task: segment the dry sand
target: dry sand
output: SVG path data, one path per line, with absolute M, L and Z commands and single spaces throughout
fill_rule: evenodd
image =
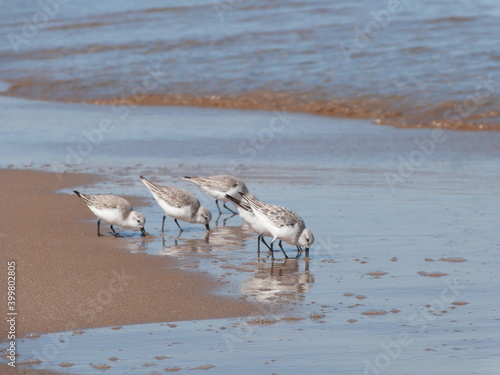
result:
M 121 249 L 127 239 L 109 236 L 97 238 L 95 221 L 84 222 L 94 216 L 76 196 L 53 193 L 57 189 L 73 187 L 91 182 L 94 178 L 88 175 L 66 174 L 63 187 L 52 174 L 29 171 L 0 170 L 0 197 L 2 212 L 0 219 L 1 252 L 0 257 L 0 279 L 3 290 L 6 286 L 7 261 L 16 260 L 17 338 L 30 333 L 41 333 L 83 329 L 92 327 L 115 326 L 140 323 L 219 318 L 250 315 L 256 310 L 256 306 L 244 301 L 225 298 L 210 293 L 217 284 L 214 280 L 200 274 L 175 269 L 175 261 L 164 257 L 155 257 L 143 254 L 132 254 Z M 6 295 L 2 292 L 0 300 L 2 316 L 6 316 Z M 6 340 L 8 325 L 2 324 L 0 330 L 1 341 Z M 101 226 L 102 233 L 107 233 L 108 226 Z

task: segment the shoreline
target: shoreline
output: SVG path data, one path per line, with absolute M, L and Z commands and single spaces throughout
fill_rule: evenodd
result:
M 30 333 L 38 334 L 131 324 L 250 316 L 258 311 L 256 305 L 249 302 L 220 296 L 211 292 L 217 287 L 217 281 L 207 276 L 188 271 L 176 269 L 176 260 L 142 254 L 132 254 L 123 250 L 125 238 L 115 238 L 109 235 L 98 238 L 95 234 L 95 222 L 93 215 L 79 199 L 70 195 L 58 194 L 53 191 L 83 185 L 96 180 L 97 176 L 81 174 L 65 174 L 64 183 L 57 183 L 51 173 L 21 170 L 9 170 L 1 169 L 0 177 L 4 182 L 0 187 L 1 201 L 6 213 L 0 219 L 1 236 L 8 245 L 8 250 L 0 254 L 2 283 L 6 286 L 7 262 L 12 260 L 16 261 L 16 301 L 18 312 L 16 319 L 16 338 L 21 338 Z M 3 293 L 0 300 L 2 315 L 6 316 L 7 296 Z M 7 325 L 2 325 L 0 333 L 3 342 L 7 337 Z M 119 230 L 123 233 L 130 234 L 130 230 Z
M 350 99 L 309 99 L 278 92 L 249 93 L 244 95 L 236 95 L 231 97 L 216 95 L 209 96 L 197 95 L 175 94 L 160 95 L 148 94 L 139 97 L 135 96 L 107 99 L 103 98 L 92 100 L 60 100 L 56 98 L 40 98 L 21 95 L 16 95 L 13 91 L 24 85 L 20 83 L 14 84 L 3 80 L 10 86 L 0 93 L 1 96 L 28 100 L 60 103 L 85 104 L 104 106 L 116 106 L 127 108 L 152 106 L 171 107 L 175 106 L 184 107 L 275 112 L 301 114 L 348 119 L 355 119 L 368 120 L 374 125 L 388 126 L 399 129 L 441 129 L 445 130 L 479 132 L 487 131 L 496 132 L 500 131 L 500 125 L 496 123 L 477 123 L 470 121 L 465 121 L 453 108 L 451 104 L 446 107 L 433 109 L 437 113 L 431 114 L 421 113 L 406 115 L 398 111 L 383 109 L 384 105 L 369 101 L 360 106 L 359 103 L 354 104 Z M 418 120 L 423 116 L 432 118 L 432 122 Z

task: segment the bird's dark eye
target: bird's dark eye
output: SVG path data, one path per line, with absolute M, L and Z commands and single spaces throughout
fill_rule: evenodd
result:
M 237 187 L 238 185 L 236 182 L 233 186 L 233 187 Z
M 137 222 L 140 223 L 140 220 L 138 218 Z

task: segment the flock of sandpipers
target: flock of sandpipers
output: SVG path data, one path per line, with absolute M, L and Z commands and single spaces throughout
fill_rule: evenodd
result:
M 239 215 L 258 236 L 258 249 L 260 253 L 260 241 L 265 244 L 274 259 L 273 246 L 275 241 L 279 239 L 279 246 L 285 257 L 289 258 L 281 245 L 283 241 L 297 247 L 297 259 L 305 250 L 305 256 L 309 257 L 309 249 L 315 240 L 311 231 L 306 227 L 302 218 L 291 210 L 284 207 L 264 203 L 259 201 L 255 195 L 251 194 L 243 181 L 236 177 L 228 175 L 219 175 L 208 177 L 183 177 L 198 186 L 209 195 L 216 199 L 216 204 L 220 214 L 219 201 L 224 201 L 223 206 L 231 212 L 236 213 L 226 206 L 226 202 L 232 202 L 238 211 Z M 204 224 L 207 230 L 210 231 L 209 224 L 212 218 L 211 212 L 200 204 L 199 200 L 189 191 L 179 188 L 158 185 L 140 176 L 141 181 L 145 184 L 159 205 L 165 212 L 162 222 L 162 233 L 164 229 L 165 221 L 167 215 L 173 218 L 178 227 L 183 231 L 177 220 L 188 222 Z M 100 228 L 101 220 L 108 223 L 114 235 L 118 235 L 112 226 L 116 225 L 125 228 L 139 228 L 143 236 L 149 235 L 144 228 L 146 220 L 144 215 L 134 210 L 129 202 L 124 198 L 113 195 L 90 195 L 74 191 L 77 196 L 81 198 L 99 219 L 97 223 L 97 235 L 101 237 Z M 265 241 L 264 237 L 272 237 L 270 245 Z

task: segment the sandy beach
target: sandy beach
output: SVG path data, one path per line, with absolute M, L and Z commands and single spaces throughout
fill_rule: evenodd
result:
M 96 225 L 92 214 L 76 196 L 57 194 L 53 190 L 90 183 L 97 178 L 89 175 L 67 174 L 63 185 L 58 183 L 52 173 L 0 170 L 0 196 L 4 214 L 0 218 L 1 237 L 4 244 L 0 257 L 2 275 L 1 280 L 6 283 L 7 261 L 16 261 L 16 302 L 19 313 L 16 318 L 16 336 L 23 337 L 30 333 L 41 334 L 50 332 L 82 330 L 93 327 L 116 326 L 141 323 L 218 318 L 249 315 L 255 312 L 255 304 L 214 295 L 211 291 L 218 285 L 215 280 L 198 273 L 178 270 L 174 261 L 166 258 L 157 259 L 144 254 L 131 254 L 122 250 L 124 238 L 115 238 L 109 234 L 99 238 L 95 235 Z M 6 314 L 6 294 L 1 294 L 2 315 Z M 0 329 L 0 337 L 7 337 L 7 325 L 3 324 Z M 11 368 L 4 366 L 2 372 Z
M 108 106 L 41 102 L 2 97 L 0 105 L 5 121 L 0 129 L 1 197 L 5 213 L 0 220 L 0 232 L 8 250 L 1 253 L 1 282 L 5 284 L 7 261 L 16 260 L 18 316 L 17 325 L 19 373 L 37 373 L 42 370 L 79 374 L 162 373 L 164 368 L 182 373 L 203 369 L 216 373 L 235 372 L 244 365 L 258 372 L 290 373 L 299 368 L 320 372 L 361 373 L 382 369 L 386 345 L 399 345 L 401 352 L 385 373 L 398 374 L 424 362 L 426 371 L 452 361 L 454 374 L 471 374 L 476 367 L 484 374 L 495 374 L 497 339 L 492 335 L 496 322 L 498 278 L 494 264 L 498 242 L 499 133 L 399 129 L 374 125 L 362 120 L 343 120 L 278 112 L 233 111 L 182 107 L 136 107 L 121 121 Z M 238 218 L 225 214 L 218 218 L 214 201 L 181 177 L 186 174 L 211 175 L 230 171 L 244 179 L 251 191 L 265 201 L 292 208 L 302 216 L 316 237 L 309 260 L 285 260 L 279 251 L 273 263 L 266 253 L 256 254 L 256 238 Z M 212 233 L 207 241 L 203 225 L 186 225 L 181 235 L 173 221 L 167 219 L 165 235 L 160 234 L 162 212 L 137 176 L 191 190 L 213 214 Z M 152 236 L 144 240 L 137 231 L 118 229 L 123 237 L 114 239 L 102 225 L 106 237 L 97 238 L 94 214 L 71 192 L 75 189 L 90 193 L 110 193 L 125 196 L 147 217 L 146 229 Z M 107 118 L 115 128 L 99 137 L 100 125 Z M 65 344 L 51 356 L 42 352 L 53 346 L 55 338 Z M 0 334 L 6 338 L 7 325 L 2 325 Z M 290 355 L 301 350 L 308 356 Z M 5 296 L 0 310 L 5 316 Z M 284 247 L 293 256 L 293 247 Z M 339 359 L 332 365 L 332 355 Z
M 211 1 L 166 2 L 158 0 L 93 2 L 58 0 L 0 2 L 0 356 L 0 374 L 132 375 L 189 374 L 289 375 L 294 374 L 407 375 L 436 374 L 499 375 L 499 317 L 500 107 L 498 35 L 500 28 L 498 3 L 492 0 L 422 0 L 417 8 L 411 0 L 381 1 Z M 238 176 L 261 202 L 288 208 L 303 219 L 310 251 L 300 258 L 294 238 L 283 238 L 283 250 L 267 251 L 243 217 L 218 208 L 214 199 L 182 176 L 228 175 Z M 148 236 L 116 226 L 118 239 L 103 222 L 99 238 L 96 233 L 96 218 L 73 190 L 88 194 L 111 194 L 127 198 L 145 218 Z M 139 176 L 161 185 L 185 189 L 199 199 L 209 231 L 192 217 L 162 220 L 164 212 Z

